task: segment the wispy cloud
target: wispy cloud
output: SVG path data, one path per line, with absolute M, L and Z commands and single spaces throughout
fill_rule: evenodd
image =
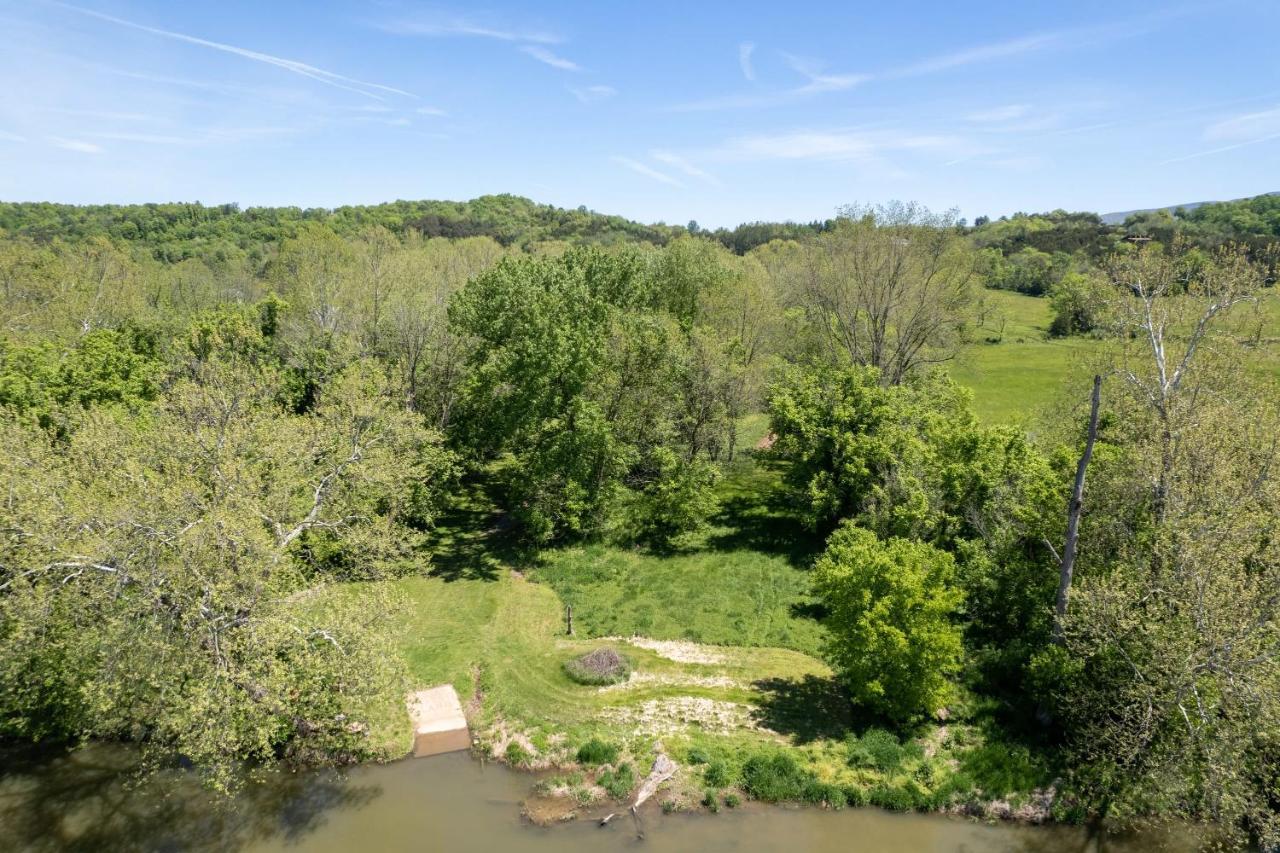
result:
M 610 158 L 616 163 L 632 171 L 658 182 L 679 188 L 684 188 L 684 184 L 675 178 L 634 159 L 620 156 Z
M 605 85 L 593 85 L 579 88 L 571 87 L 568 89 L 577 99 L 583 103 L 591 103 L 607 99 L 617 95 L 617 90 L 611 86 Z
M 1204 132 L 1204 139 L 1212 141 L 1237 141 L 1280 132 L 1280 106 L 1272 109 L 1243 114 L 1218 121 L 1208 126 Z
M 960 67 L 1034 52 L 1063 42 L 1068 31 L 1053 33 L 1041 33 L 975 47 L 927 58 L 901 67 L 883 72 L 876 76 L 884 78 L 904 77 L 931 74 Z
M 1242 114 L 1213 122 L 1204 129 L 1202 136 L 1206 141 L 1229 143 L 1160 161 L 1157 165 L 1166 165 L 1223 153 L 1280 139 L 1280 106 L 1270 109 Z
M 709 98 L 676 105 L 674 111 L 701 111 L 766 107 L 786 104 L 821 93 L 844 91 L 865 83 L 940 73 L 967 66 L 1054 49 L 1074 48 L 1144 34 L 1165 21 L 1194 11 L 1193 7 L 1162 10 L 1136 18 L 1106 23 L 1096 26 L 1035 33 L 931 56 L 897 67 L 876 72 L 835 74 L 824 71 L 821 65 L 811 60 L 784 53 L 783 57 L 793 70 L 808 78 L 808 83 L 800 87 L 767 93 L 749 92 Z M 754 68 L 744 63 L 743 72 L 749 81 L 754 79 Z M 740 61 L 744 53 L 749 61 L 751 53 L 745 44 L 740 47 Z
M 822 65 L 816 61 L 783 53 L 783 58 L 794 72 L 807 79 L 804 84 L 796 87 L 768 92 L 749 92 L 716 97 L 676 105 L 673 110 L 679 112 L 712 111 L 728 109 L 757 108 L 781 105 L 809 98 L 822 93 L 850 89 L 869 79 L 865 74 L 835 74 L 825 71 Z
M 169 146 L 189 146 L 234 144 L 264 138 L 284 136 L 302 132 L 305 127 L 215 127 L 202 129 L 193 129 L 186 135 L 155 134 L 126 131 L 96 131 L 83 134 L 88 139 L 124 142 L 142 145 Z M 103 149 L 93 143 L 51 136 L 51 141 L 63 148 L 88 153 L 97 153 Z M 410 124 L 409 120 L 404 118 L 388 120 L 370 115 L 357 120 L 375 121 L 392 125 Z
M 378 28 L 398 34 L 443 37 L 454 36 L 488 38 L 502 41 L 547 44 L 557 44 L 563 40 L 559 35 L 542 29 L 516 27 L 493 21 L 436 11 L 423 11 L 412 16 L 378 24 Z
M 691 177 L 696 178 L 712 185 L 720 186 L 721 182 L 714 176 L 690 162 L 686 158 L 667 150 L 657 149 L 650 152 L 650 157 L 654 160 L 677 170 Z
M 144 113 L 122 112 L 98 110 L 49 107 L 41 107 L 42 110 L 52 113 L 113 121 L 149 123 L 168 123 L 168 119 Z
M 416 113 L 420 115 L 432 117 L 444 117 L 448 115 L 446 111 L 436 107 L 424 106 L 416 109 Z
M 95 139 L 130 142 L 157 145 L 183 145 L 196 144 L 198 140 L 186 137 L 166 135 L 126 132 L 94 132 L 87 135 Z
M 795 71 L 808 79 L 808 83 L 794 91 L 798 94 L 813 94 L 822 92 L 839 91 L 851 88 L 870 79 L 870 75 L 862 74 L 832 74 L 825 71 L 822 64 L 816 61 L 783 52 L 782 56 L 789 66 Z
M 842 129 L 832 130 L 799 131 L 738 137 L 730 140 L 710 153 L 718 159 L 729 161 L 803 160 L 828 161 L 871 161 L 882 155 L 895 152 L 932 152 L 957 155 L 967 153 L 968 144 L 958 137 L 882 130 Z
M 414 98 L 412 93 L 393 87 L 356 79 L 300 62 L 231 45 L 146 25 L 65 3 L 53 2 L 53 5 L 91 17 L 165 38 L 205 47 L 284 69 L 327 85 L 379 100 L 384 100 L 372 90 Z
M 26 142 L 26 138 L 18 134 L 7 131 L 0 130 L 0 141 L 19 143 Z
M 749 81 L 754 81 L 756 77 L 752 59 L 756 45 L 751 42 L 744 42 L 739 45 L 738 54 L 739 63 L 741 71 L 745 79 Z
M 1156 164 L 1162 166 L 1227 152 L 1280 139 L 1280 131 L 1265 136 L 1236 143 L 1163 160 Z
M 1015 120 L 1026 116 L 1032 109 L 1026 104 L 1012 104 L 973 112 L 965 116 L 966 120 L 976 123 L 997 123 Z
M 547 48 L 535 45 L 526 45 L 520 48 L 522 52 L 543 63 L 555 68 L 568 71 L 578 72 L 583 69 L 576 63 L 554 53 Z
M 76 140 L 59 137 L 49 137 L 48 140 L 54 146 L 61 149 L 75 152 L 93 154 L 101 153 L 103 149 L 98 145 L 80 140 Z

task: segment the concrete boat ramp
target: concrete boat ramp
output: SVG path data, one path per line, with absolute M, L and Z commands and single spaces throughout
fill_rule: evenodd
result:
M 406 698 L 413 729 L 412 756 L 421 757 L 469 749 L 471 745 L 471 737 L 458 695 L 452 686 L 448 684 L 413 692 Z

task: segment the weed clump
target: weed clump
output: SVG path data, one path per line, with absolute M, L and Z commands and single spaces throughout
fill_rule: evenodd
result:
M 801 800 L 808 783 L 813 779 L 812 775 L 799 766 L 792 756 L 784 752 L 759 752 L 747 759 L 742 768 L 743 787 L 756 799 L 766 802 L 777 802 Z
M 624 762 L 613 769 L 604 771 L 599 774 L 596 781 L 608 794 L 613 799 L 620 800 L 626 797 L 635 786 L 636 778 L 630 763 Z
M 728 766 L 724 761 L 716 760 L 707 764 L 703 774 L 706 784 L 715 788 L 720 788 L 727 787 L 731 781 L 731 774 Z
M 593 765 L 612 764 L 618 759 L 619 749 L 617 745 L 605 742 L 597 738 L 592 738 L 582 745 L 577 752 L 577 761 L 582 764 Z
M 591 686 L 600 686 L 620 683 L 628 679 L 632 668 L 629 660 L 614 649 L 606 647 L 594 650 L 581 656 L 565 662 L 563 668 L 567 676 L 576 683 Z
M 529 765 L 533 757 L 530 752 L 526 749 L 518 742 L 513 740 L 507 746 L 505 750 L 505 758 L 508 764 L 514 767 L 524 767 Z
M 904 749 L 896 735 L 886 730 L 879 728 L 872 728 L 859 737 L 855 735 L 850 736 L 847 745 L 848 764 L 855 767 L 869 767 L 884 772 L 891 772 L 899 768 L 904 758 Z

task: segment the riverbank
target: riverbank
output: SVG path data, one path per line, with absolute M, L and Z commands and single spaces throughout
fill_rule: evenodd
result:
M 325 770 L 290 772 L 278 767 L 247 781 L 230 797 L 207 790 L 192 771 L 169 769 L 140 781 L 135 774 L 137 751 L 116 744 L 93 744 L 70 753 L 49 749 L 22 762 L 0 753 L 0 850 L 39 853 L 181 850 L 196 853 L 335 853 L 352 850 L 541 853 L 632 850 L 643 832 L 645 849 L 659 853 L 727 849 L 764 853 L 848 851 L 851 839 L 866 853 L 917 850 L 950 853 L 966 851 L 1072 853 L 1103 849 L 1113 853 L 1159 850 L 1185 853 L 1196 846 L 1180 834 L 1150 830 L 1136 836 L 1100 839 L 1081 827 L 991 824 L 932 815 L 892 813 L 877 809 L 818 810 L 765 807 L 748 803 L 713 817 L 691 814 L 661 815 L 660 804 L 645 806 L 638 821 L 622 814 L 603 828 L 585 819 L 546 830 L 531 826 L 520 816 L 520 803 L 527 798 L 531 776 L 473 760 L 465 753 L 358 766 L 341 773 Z

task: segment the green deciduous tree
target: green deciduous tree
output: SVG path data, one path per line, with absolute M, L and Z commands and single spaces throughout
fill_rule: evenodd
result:
M 451 466 L 437 439 L 390 400 L 377 372 L 357 364 L 333 380 L 306 416 L 280 409 L 276 376 L 232 354 L 195 363 L 193 378 L 180 379 L 153 408 L 132 416 L 108 406 L 91 409 L 61 447 L 51 444 L 45 432 L 9 418 L 0 423 L 5 522 L 0 553 L 0 728 L 9 735 L 127 737 L 188 756 L 222 782 L 239 761 L 289 756 L 303 761 L 348 759 L 370 754 L 369 727 L 375 703 L 400 692 L 398 665 L 379 623 L 391 602 L 374 588 L 359 611 L 316 608 L 305 594 L 339 569 L 344 576 L 376 579 L 404 570 L 416 527 L 431 520 L 433 497 Z M 315 537 L 329 541 L 328 559 L 315 558 Z
M 955 565 L 952 556 L 923 543 L 897 538 L 882 540 L 869 531 L 848 523 L 836 530 L 814 568 L 814 589 L 829 609 L 830 657 L 856 703 L 899 724 L 943 708 L 950 696 L 950 679 L 958 670 L 962 654 L 961 629 L 952 620 L 964 597 L 955 582 Z
M 479 454 L 500 457 L 511 508 L 535 539 L 546 540 L 562 535 L 597 536 L 609 530 L 625 493 L 652 490 L 655 481 L 681 470 L 662 463 L 661 449 L 674 446 L 680 361 L 671 357 L 682 346 L 681 326 L 666 311 L 654 308 L 655 296 L 641 256 L 574 250 L 557 258 L 506 260 L 469 282 L 450 304 L 450 324 L 468 339 L 470 365 L 457 432 Z M 695 500 L 688 507 L 707 505 Z

